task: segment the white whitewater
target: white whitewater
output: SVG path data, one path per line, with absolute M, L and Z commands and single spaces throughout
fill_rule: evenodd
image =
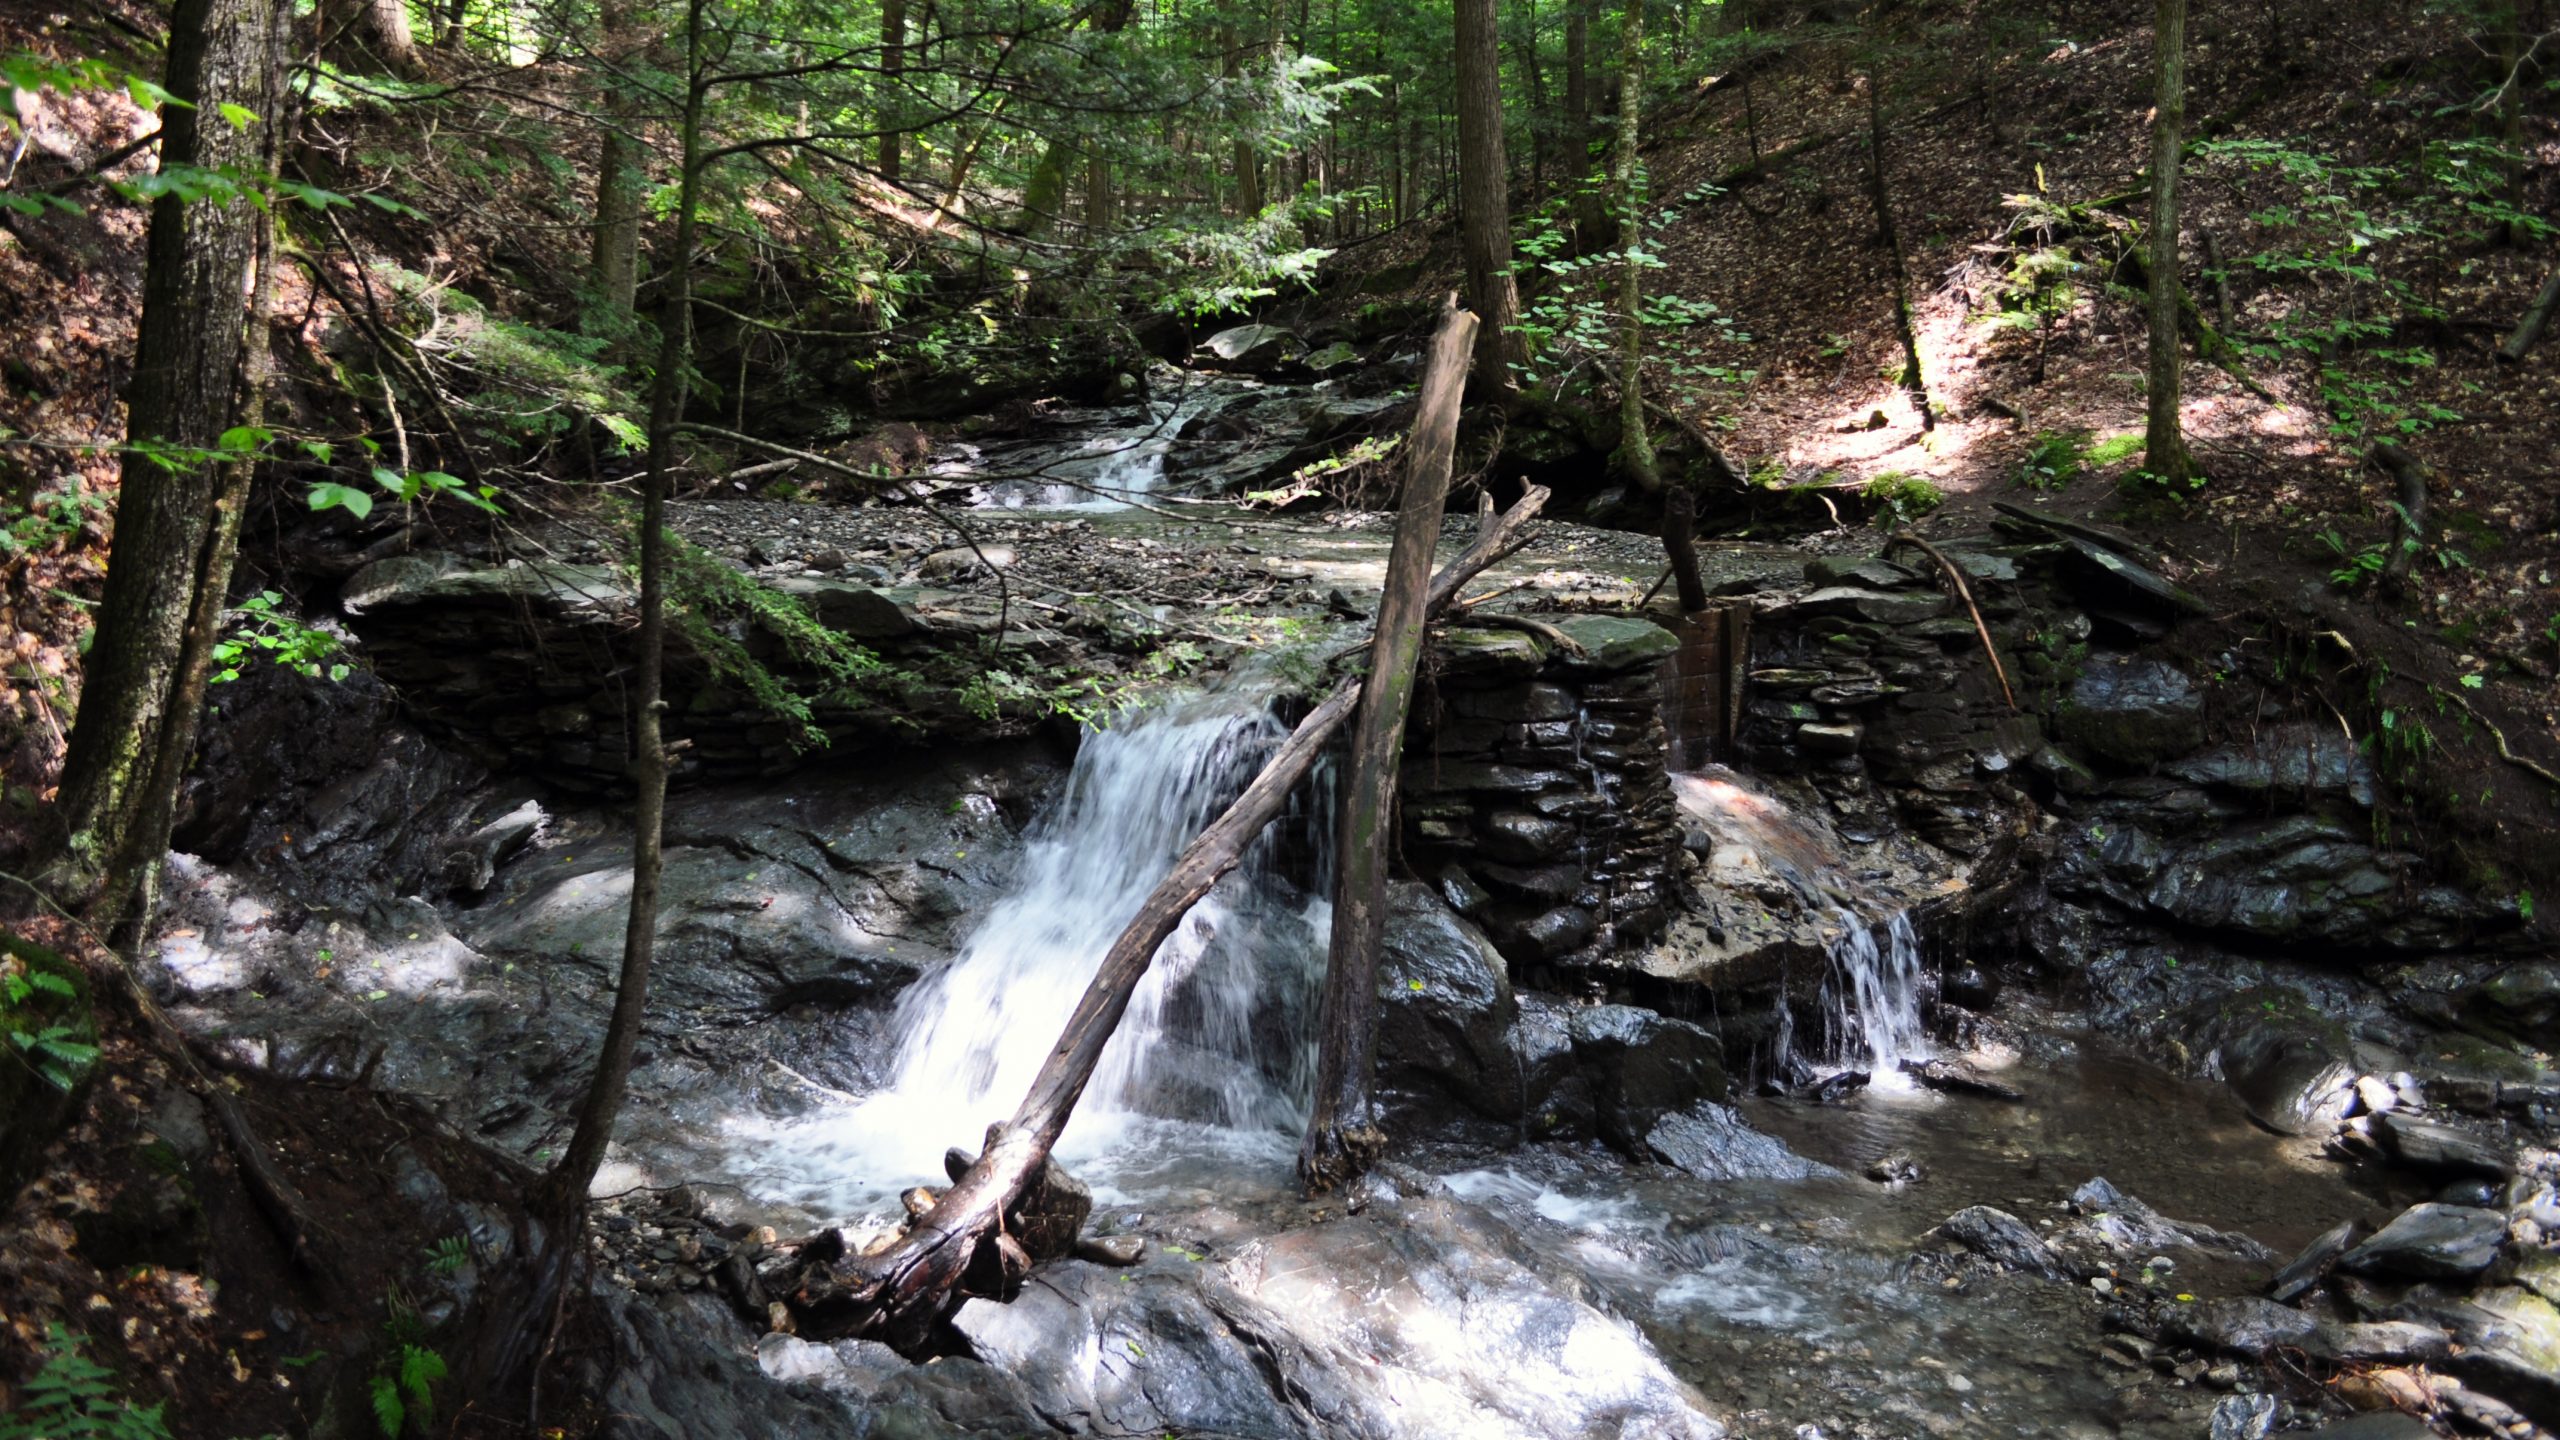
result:
M 877 1093 L 755 1136 L 743 1167 L 773 1177 L 789 1199 L 843 1213 L 919 1181 L 939 1182 L 944 1147 L 973 1148 L 987 1125 L 1012 1114 L 1108 948 L 1179 853 L 1249 781 L 1287 730 L 1259 701 L 1207 696 L 1143 712 L 1086 737 L 1060 801 L 1036 826 L 1017 878 L 954 957 L 910 986 L 894 1014 L 899 1046 L 887 1085 Z M 1315 1002 L 1329 917 L 1325 880 L 1331 827 L 1298 812 L 1273 827 L 1162 947 L 1115 1034 L 1060 1146 L 1061 1156 L 1107 1188 L 1113 1175 L 1157 1161 L 1167 1145 L 1291 1153 L 1313 1079 Z M 1289 852 L 1316 857 L 1294 880 L 1279 867 L 1284 835 Z M 1330 810 L 1320 790 L 1304 811 Z
M 1891 1089 L 1909 1085 L 1901 1069 L 1901 1062 L 1926 1058 L 1932 1051 L 1922 1026 L 1924 968 L 1916 933 L 1906 912 L 1896 911 L 1880 925 L 1845 911 L 1838 916 L 1844 930 L 1830 949 L 1831 972 L 1823 990 L 1833 1061 L 1845 1068 L 1869 1071 L 1871 1085 Z

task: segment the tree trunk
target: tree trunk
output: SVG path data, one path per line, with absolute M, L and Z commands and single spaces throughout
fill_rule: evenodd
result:
M 708 86 L 702 63 L 703 0 L 689 0 L 686 24 L 686 96 L 680 135 L 680 175 L 674 252 L 652 396 L 642 510 L 636 542 L 640 579 L 637 675 L 633 691 L 634 855 L 624 948 L 611 1020 L 567 1150 L 544 1181 L 538 1209 L 565 1225 L 582 1211 L 616 1123 L 642 1026 L 653 961 L 659 896 L 668 758 L 662 737 L 665 612 L 665 513 L 691 357 L 690 268 L 702 171 L 702 120 Z M 561 1244 L 575 1247 L 574 1231 L 564 1230 Z
M 1523 356 L 1518 331 L 1520 312 L 1512 261 L 1507 205 L 1507 177 L 1499 76 L 1499 41 L 1495 0 L 1455 0 L 1455 19 L 1461 237 L 1468 303 L 1480 319 L 1469 393 L 1479 396 L 1507 396 L 1517 389 L 1512 364 Z
M 1328 966 L 1322 997 L 1314 1107 L 1297 1164 L 1309 1195 L 1327 1193 L 1364 1173 L 1385 1147 L 1372 1092 L 1375 1060 L 1378 969 L 1385 925 L 1387 868 L 1394 848 L 1397 773 L 1423 636 L 1424 609 L 1453 461 L 1457 424 L 1477 318 L 1449 297 L 1422 376 L 1413 431 L 1407 445 L 1398 517 L 1338 814 L 1336 878 Z
M 1611 180 L 1619 233 L 1620 255 L 1617 304 L 1621 435 L 1620 460 L 1630 479 L 1648 494 L 1663 488 L 1648 432 L 1642 392 L 1642 358 L 1640 197 L 1638 191 L 1642 58 L 1642 0 L 1627 0 L 1621 24 L 1620 102 L 1612 154 Z
M 244 349 L 243 298 L 262 218 L 248 202 L 221 204 L 162 195 L 151 209 L 135 369 L 128 392 L 127 438 L 134 447 L 170 452 L 168 465 L 130 450 L 123 459 L 111 564 L 57 797 L 60 849 L 48 870 L 49 886 L 65 901 L 91 902 L 102 874 L 141 826 L 151 748 L 168 735 L 186 629 L 210 557 L 221 471 L 205 458 L 232 423 L 235 379 Z M 191 106 L 166 105 L 161 116 L 161 163 L 257 172 L 267 135 L 280 126 L 283 7 L 272 0 L 179 0 L 172 17 L 164 86 Z M 220 118 L 225 105 L 248 108 L 261 122 L 242 128 Z
M 881 179 L 896 184 L 902 179 L 902 125 L 907 21 L 907 0 L 882 0 L 881 25 L 881 79 L 884 95 L 875 124 L 882 132 L 877 143 L 876 169 Z
M 363 55 L 378 64 L 383 72 L 412 79 L 426 73 L 423 58 L 415 43 L 407 11 L 407 0 L 339 0 L 319 8 L 322 36 L 333 46 L 351 44 Z
M 1869 89 L 1870 193 L 1882 244 L 1887 252 L 1895 319 L 1905 361 L 1902 382 L 1910 396 L 1924 432 L 1934 430 L 1934 418 L 1923 371 L 1910 292 L 1910 282 L 1891 203 L 1887 173 L 1880 72 L 1870 69 L 1867 76 Z
M 1588 15 L 1590 0 L 1566 0 L 1564 29 L 1565 105 L 1565 143 L 1569 169 L 1569 183 L 1578 184 L 1585 174 L 1589 159 L 1591 109 L 1589 86 Z
M 1024 188 L 1022 210 L 1016 228 L 1027 238 L 1037 238 L 1046 234 L 1064 211 L 1068 181 L 1068 160 L 1065 140 L 1052 140 L 1045 148 Z
M 638 243 L 641 228 L 644 150 L 636 133 L 642 117 L 626 80 L 608 75 L 605 84 L 601 151 L 595 193 L 596 226 L 592 246 L 592 275 L 607 333 L 618 333 L 635 300 L 638 276 Z M 608 0 L 600 13 L 605 49 L 615 65 L 629 65 L 640 59 L 631 0 Z
M 2188 0 L 2158 0 L 2156 14 L 2157 93 L 2152 152 L 2152 186 L 2149 245 L 2149 340 L 2145 471 L 2163 488 L 2182 493 L 2189 479 L 2192 464 L 2182 436 L 2180 413 L 2182 362 L 2179 334 L 2180 307 L 2177 185 L 2180 171 L 2184 104 L 2184 36 Z
M 1240 860 L 1246 845 L 1285 808 L 1289 794 L 1354 710 L 1361 686 L 1346 680 L 1298 726 L 1243 793 L 1182 853 L 1108 952 L 1011 1122 L 991 1129 L 984 1149 L 939 1201 L 885 1252 L 838 1261 L 821 1276 L 805 1273 L 796 1301 L 803 1336 L 887 1335 L 893 1343 L 911 1344 L 948 1310 L 982 1246 L 999 1244 L 1003 1216 L 1043 1167 L 1154 954 L 1199 899 Z M 1519 533 L 1543 506 L 1549 492 L 1532 486 L 1512 508 L 1496 517 L 1488 497 L 1480 502 L 1478 534 L 1467 551 L 1434 576 L 1422 611 L 1426 617 L 1445 607 L 1472 578 L 1523 543 Z
M 154 929 L 162 873 L 185 774 L 192 762 L 215 650 L 228 614 L 227 599 L 256 457 L 243 451 L 220 465 L 213 509 L 168 703 L 133 823 L 117 848 L 87 919 L 115 947 L 137 955 Z M 263 427 L 267 392 L 275 369 L 268 326 L 275 300 L 276 230 L 272 209 L 259 210 L 247 342 L 244 350 L 240 425 L 253 430 Z M 283 66 L 289 35 L 289 7 L 276 4 L 269 19 L 274 31 L 267 94 L 274 98 L 278 116 L 291 116 Z M 269 116 L 261 126 L 266 150 L 262 172 L 271 181 L 280 171 L 289 120 Z

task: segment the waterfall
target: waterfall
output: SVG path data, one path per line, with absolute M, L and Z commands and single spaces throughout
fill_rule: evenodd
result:
M 973 1148 L 988 1124 L 1011 1117 L 1105 954 L 1183 848 L 1246 786 L 1287 731 L 1260 695 L 1229 693 L 1166 702 L 1087 735 L 1059 801 L 1032 829 L 1018 874 L 953 957 L 921 976 L 898 1001 L 892 1029 L 899 1043 L 882 1090 L 780 1125 L 742 1127 L 741 1169 L 760 1172 L 776 1196 L 847 1214 L 917 1182 L 941 1183 L 939 1156 L 949 1144 Z M 1163 943 L 1107 1047 L 1060 1146 L 1060 1155 L 1096 1181 L 1163 1163 L 1171 1150 L 1287 1154 L 1304 1123 L 1316 1059 L 1315 1013 L 1330 917 L 1330 772 L 1321 765 L 1313 784 Z
M 1007 455 L 997 467 L 1028 472 L 1024 477 L 991 484 L 982 503 L 996 507 L 1107 511 L 1125 510 L 1132 500 L 1152 495 L 1162 486 L 1169 457 L 1187 426 L 1233 403 L 1244 390 L 1234 383 L 1202 382 L 1186 386 L 1175 399 L 1150 401 L 1139 411 L 1134 423 L 1123 422 L 1065 446 L 1038 445 Z M 941 468 L 938 473 L 967 476 L 977 465 L 975 458 L 968 463 Z
M 1246 785 L 1288 730 L 1265 707 L 1241 708 L 1211 700 L 1143 716 L 1088 737 L 1058 805 L 1033 836 L 1018 878 L 954 958 L 912 986 L 898 1004 L 894 1029 L 902 1038 L 888 1092 L 1009 1110 L 1029 1085 L 1099 962 L 1177 855 Z M 1159 952 L 1107 1048 L 1080 1110 L 1165 1115 L 1233 1128 L 1276 1127 L 1298 1123 L 1313 1066 L 1313 1029 L 1300 1001 L 1314 993 L 1325 901 L 1304 899 L 1275 872 L 1277 840 L 1267 831 L 1233 874 L 1200 902 Z
M 1868 1069 L 1872 1083 L 1889 1088 L 1901 1083 L 1901 1061 L 1926 1057 L 1930 1050 L 1921 1023 L 1924 972 L 1916 934 L 1907 912 L 1896 911 L 1880 926 L 1844 912 L 1844 932 L 1830 950 L 1831 970 L 1823 990 L 1832 1041 L 1833 1059 L 1847 1067 Z

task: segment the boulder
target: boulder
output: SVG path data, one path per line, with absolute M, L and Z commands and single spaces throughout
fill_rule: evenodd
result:
M 1790 1150 L 1783 1142 L 1751 1127 L 1736 1109 L 1711 1102 L 1701 1102 L 1662 1117 L 1645 1136 L 1645 1149 L 1652 1158 L 1673 1166 L 1698 1179 L 1710 1181 L 1761 1180 L 1796 1180 L 1837 1173 Z
M 1201 343 L 1200 350 L 1224 368 L 1254 373 L 1266 373 L 1283 368 L 1304 353 L 1306 347 L 1297 335 L 1282 327 L 1249 323 L 1217 332 Z
M 1521 1112 L 1521 1068 L 1506 1038 L 1519 1013 L 1503 959 L 1481 931 L 1420 884 L 1400 882 L 1390 887 L 1380 974 L 1380 1010 L 1377 1045 L 1379 1082 L 1388 1092 L 1427 1093 L 1497 1118 L 1516 1118 Z
M 1953 1246 L 1984 1259 L 2000 1269 L 2067 1281 L 2072 1277 L 2062 1261 L 2030 1226 L 2013 1214 L 1995 1207 L 1978 1205 L 1957 1212 L 1927 1234 L 1923 1240 Z
M 2316 1239 L 2278 1272 L 2269 1283 L 2268 1296 L 2277 1302 L 2290 1304 L 2315 1287 L 2352 1243 L 2358 1225 L 2351 1219 L 2339 1224 Z
M 2278 1349 L 2302 1347 L 2319 1333 L 2321 1322 L 2310 1314 L 2258 1297 L 2225 1297 L 2177 1307 L 2166 1314 L 2165 1329 L 2172 1337 L 2197 1346 L 2260 1358 Z
M 2425 1202 L 2403 1212 L 2372 1237 L 2346 1254 L 2339 1263 L 2341 1268 L 2361 1274 L 2430 1279 L 2462 1279 L 2484 1272 L 2495 1260 L 2506 1235 L 2506 1219 L 2500 1212 Z
M 1592 1075 L 1599 1137 L 1631 1156 L 1646 1154 L 1645 1138 L 1663 1116 L 1705 1100 L 1722 1100 L 1726 1087 L 1722 1048 L 1715 1035 L 1694 1024 L 1631 1006 L 1575 1007 L 1569 1020 L 1576 1062 Z
M 2515 1172 L 2514 1160 L 2504 1148 L 2464 1127 L 2395 1113 L 2376 1114 L 2371 1127 L 2386 1149 L 2401 1165 L 2441 1175 L 2503 1181 Z
M 1707 1100 L 1722 1100 L 1726 1086 L 1721 1044 L 1713 1034 L 1693 1024 L 1631 1006 L 1578 1006 L 1530 993 L 1519 998 L 1519 1021 L 1506 1047 L 1520 1056 L 1524 1072 L 1525 1114 L 1540 1135 L 1597 1134 L 1628 1156 L 1647 1157 L 1646 1138 L 1663 1116 Z

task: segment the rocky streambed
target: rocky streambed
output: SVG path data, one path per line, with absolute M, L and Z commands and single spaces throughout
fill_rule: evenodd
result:
M 692 743 L 669 811 L 659 979 L 592 1246 L 599 1332 L 577 1360 L 613 1434 L 1887 1437 L 2490 1433 L 2519 1440 L 2555 1423 L 2553 967 L 2513 899 L 2443 882 L 2376 823 L 2383 776 L 2275 688 L 2240 640 L 2173 647 L 2194 602 L 2122 536 L 2027 521 L 1884 556 L 1863 536 L 1710 550 L 1711 614 L 1648 605 L 1657 541 L 1552 521 L 1434 641 L 1409 746 L 1380 1046 L 1396 1160 L 1348 1195 L 1307 1203 L 1289 1175 L 1326 866 L 1320 789 L 1175 948 L 1133 1061 L 1061 1151 L 1095 1198 L 1087 1247 L 1039 1269 L 1010 1305 L 971 1299 L 920 1355 L 794 1334 L 791 1277 L 812 1251 L 877 1243 L 1010 1100 L 984 1045 L 938 1090 L 913 1055 L 924 1022 L 989 1012 L 955 976 L 1005 949 L 1101 943 L 1088 859 L 1147 859 L 1117 815 L 1178 829 L 1374 605 L 1388 519 L 1184 504 L 1168 475 L 1275 473 L 1267 436 L 1375 419 L 1381 397 L 1242 387 L 1216 405 L 1065 419 L 1061 432 L 939 457 L 921 492 L 972 507 L 954 528 L 914 506 L 706 496 L 675 508 L 686 537 L 883 661 L 898 683 L 827 690 L 797 734 L 699 656 L 676 663 L 671 730 Z M 333 690 L 262 670 L 232 686 L 209 733 L 150 981 L 174 1013 L 245 1068 L 402 1090 L 460 1133 L 539 1164 L 561 1140 L 609 1007 L 631 856 L 616 805 L 630 593 L 604 544 L 567 523 L 512 544 L 397 555 L 352 575 L 343 611 L 373 671 Z M 1200 783 L 1110 790 L 1098 769 L 1112 756 L 1190 764 Z M 747 614 L 722 633 L 795 679 L 796 652 Z M 1050 682 L 1070 672 L 1102 682 L 1062 708 Z

